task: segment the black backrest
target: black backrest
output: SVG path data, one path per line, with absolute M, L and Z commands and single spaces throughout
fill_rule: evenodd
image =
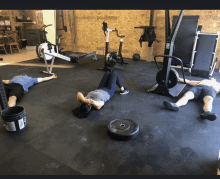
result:
M 174 42 L 174 46 L 173 56 L 175 56 L 181 59 L 184 67 L 189 67 L 190 62 L 193 48 L 195 38 L 198 26 L 198 24 L 199 16 L 183 16 L 176 38 Z M 173 25 L 174 25 L 178 18 L 178 16 L 173 16 L 172 27 L 173 29 Z M 180 62 L 173 60 L 172 61 L 171 65 L 180 65 Z
M 197 43 L 195 51 L 196 51 L 194 58 L 194 67 L 192 68 L 199 70 L 210 70 L 210 65 L 211 67 L 212 63 L 214 56 L 213 52 L 215 52 L 216 48 L 217 41 L 218 35 L 213 34 L 213 36 L 211 33 L 207 33 L 205 34 L 199 34 L 198 37 Z

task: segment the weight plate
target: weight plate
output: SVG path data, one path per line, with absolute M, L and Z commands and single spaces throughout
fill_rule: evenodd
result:
M 168 82 L 168 88 L 173 88 L 179 81 L 179 75 L 177 71 L 175 69 L 171 68 L 170 69 L 170 70 Z M 162 70 L 158 71 L 158 72 L 156 76 L 156 80 L 159 85 L 161 82 L 161 78 Z
M 133 139 L 138 135 L 139 131 L 139 127 L 137 123 L 130 119 L 114 119 L 109 122 L 107 126 L 108 135 L 112 138 L 118 140 L 129 140 Z
M 109 53 L 106 55 L 106 63 L 107 63 L 109 67 L 114 67 L 116 63 L 116 60 L 114 59 L 115 53 L 113 52 Z

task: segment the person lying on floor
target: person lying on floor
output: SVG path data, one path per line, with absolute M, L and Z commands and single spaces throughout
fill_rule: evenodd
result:
M 187 84 L 188 84 L 194 87 L 192 87 L 184 94 L 182 98 L 181 98 L 175 103 L 173 103 L 166 101 L 163 103 L 166 109 L 172 110 L 174 111 L 178 111 L 180 106 L 186 105 L 188 101 L 188 100 L 195 99 L 203 99 L 204 105 L 203 110 L 205 111 L 199 116 L 203 119 L 207 119 L 211 121 L 214 121 L 217 117 L 218 116 L 214 113 L 212 113 L 212 108 L 213 102 L 216 96 L 216 94 L 220 92 L 220 83 L 215 80 L 217 79 L 212 78 L 209 80 L 203 80 L 199 81 L 185 80 Z M 181 78 L 179 78 L 181 83 L 185 81 Z
M 120 93 L 121 95 L 129 93 L 129 90 L 125 89 L 122 84 L 121 79 L 117 72 L 115 71 L 107 71 L 104 75 L 97 89 L 88 93 L 87 96 L 83 97 L 85 96 L 80 92 L 78 92 L 76 97 L 78 101 L 81 101 L 81 106 L 72 111 L 78 117 L 86 117 L 88 116 L 90 111 L 92 108 L 93 107 L 97 109 L 101 109 L 104 105 L 106 101 L 110 100 L 110 99 L 114 94 L 116 86 L 116 83 L 119 88 L 120 88 L 121 92 Z
M 15 76 L 10 80 L 2 80 L 2 81 L 4 84 L 4 86 L 7 98 L 8 98 L 8 106 L 11 107 L 15 106 L 16 105 L 16 101 L 20 101 L 23 95 L 28 92 L 28 88 L 32 86 L 37 83 L 50 80 L 54 78 L 57 78 L 57 74 L 56 76 L 55 74 L 49 77 L 39 78 L 34 78 L 30 77 L 23 73 L 22 75 Z

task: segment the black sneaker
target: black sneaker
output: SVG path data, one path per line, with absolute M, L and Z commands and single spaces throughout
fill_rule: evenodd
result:
M 213 121 L 217 119 L 217 115 L 214 113 L 212 113 L 208 111 L 203 113 L 199 116 L 203 119 L 207 119 L 211 121 Z
M 130 91 L 124 88 L 124 90 L 119 93 L 122 95 L 130 93 L 128 92 Z
M 169 101 L 164 101 L 163 103 L 166 109 L 168 109 L 174 111 L 179 111 L 179 107 L 174 103 L 168 102 Z

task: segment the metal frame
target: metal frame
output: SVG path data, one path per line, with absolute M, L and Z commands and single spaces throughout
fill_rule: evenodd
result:
M 202 34 L 207 35 L 217 35 L 218 37 L 216 38 L 216 42 L 214 52 L 213 51 L 214 56 L 213 54 L 212 65 L 210 67 L 211 70 L 210 71 L 209 76 L 212 76 L 213 73 L 216 65 L 217 63 L 217 58 L 216 61 L 214 60 L 216 53 L 216 51 L 218 43 L 220 33 L 219 31 L 216 33 L 202 33 L 199 31 L 197 31 L 195 40 L 192 53 L 191 60 L 192 64 L 193 64 L 191 69 L 193 68 L 194 64 L 194 58 L 197 51 L 196 50 L 197 44 L 199 37 L 199 35 L 204 35 Z M 190 74 L 191 76 L 191 72 L 190 70 Z
M 8 102 L 6 94 L 4 87 L 4 84 L 3 84 L 1 76 L 0 77 L 0 103 L 2 110 L 3 110 L 9 107 L 8 104 Z
M 181 60 L 176 57 L 174 57 L 172 56 L 174 44 L 174 41 L 178 31 L 181 21 L 183 16 L 184 10 L 181 10 L 180 15 L 179 13 L 178 19 L 174 26 L 173 30 L 171 33 L 170 24 L 169 10 L 165 10 L 165 21 L 166 39 L 164 55 L 159 55 L 162 57 L 164 57 L 162 70 L 161 75 L 161 83 L 159 84 L 157 83 L 152 87 L 148 90 L 148 92 L 152 92 L 154 93 L 163 95 L 171 97 L 177 97 L 186 85 L 185 80 L 183 68 L 183 64 L 182 67 L 183 74 L 184 80 L 184 84 L 177 84 L 178 88 L 181 88 L 180 91 L 179 90 L 177 94 L 171 94 L 170 90 L 168 88 L 169 73 L 170 71 L 172 58 L 178 59 L 178 60 L 182 62 Z M 158 64 L 156 62 L 155 57 L 154 59 L 156 64 L 158 68 L 159 68 Z
M 111 53 L 116 53 L 116 59 L 113 59 L 117 61 L 115 62 L 118 63 L 117 59 L 118 59 L 119 55 L 122 59 L 123 63 L 120 64 L 128 64 L 123 61 L 123 58 L 121 52 L 122 52 L 123 38 L 126 36 L 120 36 L 118 35 L 118 31 L 115 27 L 115 30 L 111 29 L 107 27 L 107 23 L 103 22 L 103 25 L 102 30 L 103 30 L 106 37 L 106 44 L 104 48 L 103 46 L 103 53 L 105 57 L 104 58 L 104 67 L 102 68 L 97 68 L 97 70 L 106 71 L 110 71 L 112 70 L 108 68 L 109 66 L 108 62 L 107 61 L 108 57 L 109 58 L 111 52 L 109 46 L 110 31 L 111 32 L 116 32 L 117 36 L 121 38 L 120 41 L 118 54 L 117 52 L 113 52 Z M 107 36 L 105 32 L 107 31 Z M 116 68 L 120 68 L 122 67 L 118 67 Z M 104 52 L 105 49 L 105 54 Z
M 52 70 L 55 58 L 59 58 L 67 61 L 72 62 L 78 63 L 78 60 L 82 58 L 89 57 L 87 56 L 92 56 L 92 55 L 94 56 L 93 60 L 98 60 L 97 58 L 96 51 L 93 52 L 88 54 L 83 55 L 79 55 L 74 52 L 73 52 L 72 56 L 67 56 L 60 54 L 59 54 L 58 50 L 58 46 L 56 45 L 55 47 L 57 50 L 54 50 L 58 52 L 54 52 L 48 53 L 49 52 L 44 52 L 44 49 L 42 49 L 43 56 L 46 66 L 47 71 L 41 71 L 44 73 L 51 74 L 55 74 L 51 72 L 53 71 Z M 51 64 L 49 69 L 48 67 L 47 61 L 46 59 L 45 54 L 48 55 L 52 56 L 52 59 Z
M 198 32 L 196 33 L 193 47 L 192 52 L 190 63 L 190 67 L 182 67 L 184 68 L 182 69 L 187 69 L 189 72 L 191 76 L 191 70 L 193 67 L 194 66 L 192 57 L 193 55 L 194 47 L 197 40 L 198 35 L 196 34 L 200 31 L 196 31 Z M 170 66 L 173 68 L 182 68 L 181 66 L 177 65 L 178 66 L 172 65 Z M 199 25 L 198 22 L 199 24 L 199 19 L 198 18 L 197 29 L 198 30 Z

